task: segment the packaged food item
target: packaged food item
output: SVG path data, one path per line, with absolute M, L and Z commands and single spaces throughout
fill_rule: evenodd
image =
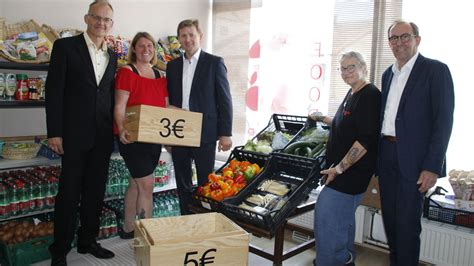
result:
M 5 75 L 4 73 L 0 73 L 0 100 L 4 100 L 5 96 L 5 92 L 6 82 Z
M 15 99 L 18 100 L 28 100 L 28 76 L 25 74 L 17 74 L 16 77 L 16 88 Z
M 38 75 L 38 84 L 37 88 L 40 101 L 45 99 L 45 87 L 47 75 L 45 74 L 43 75 Z
M 34 45 L 30 42 L 22 42 L 17 45 L 17 52 L 21 60 L 36 60 L 36 49 Z
M 38 100 L 39 98 L 39 97 L 37 89 L 37 83 L 38 79 L 36 78 L 28 78 L 28 83 L 27 81 L 28 87 L 28 99 L 31 100 Z
M 6 100 L 14 100 L 14 98 L 16 90 L 16 75 L 12 73 L 10 73 L 6 75 L 6 80 L 5 84 L 6 84 L 5 88 L 5 92 Z

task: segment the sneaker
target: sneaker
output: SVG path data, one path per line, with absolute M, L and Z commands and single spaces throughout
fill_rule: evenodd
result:
M 354 259 L 352 253 L 349 253 L 349 257 L 345 264 L 345 265 L 354 266 L 355 266 Z
M 134 237 L 134 231 L 129 232 L 125 232 L 122 228 L 120 231 L 119 229 L 119 235 L 121 239 L 133 239 Z

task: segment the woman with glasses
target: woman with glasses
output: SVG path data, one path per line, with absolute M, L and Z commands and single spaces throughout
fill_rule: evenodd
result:
M 148 32 L 138 32 L 131 42 L 127 65 L 118 70 L 115 86 L 116 91 L 115 98 L 114 120 L 116 125 L 115 132 L 118 136 L 119 142 L 119 150 L 131 175 L 124 201 L 124 224 L 118 235 L 123 239 L 130 239 L 134 237 L 134 222 L 137 215 L 141 218 L 150 218 L 152 213 L 152 198 L 154 183 L 153 172 L 159 161 L 162 145 L 136 142 L 131 142 L 129 133 L 125 127 L 125 112 L 127 107 L 143 104 L 152 106 L 163 107 L 168 106 L 168 93 L 166 80 L 153 65 L 157 63 L 156 50 L 156 42 Z
M 355 212 L 375 170 L 379 127 L 380 91 L 372 84 L 367 81 L 367 65 L 362 55 L 354 50 L 343 54 L 340 60 L 340 74 L 345 83 L 351 86 L 333 118 L 319 115 L 310 115 L 311 119 L 331 125 L 330 135 L 327 145 L 327 162 L 331 167 L 320 172 L 325 176 L 325 186 L 320 193 L 315 206 L 315 215 L 314 224 L 316 244 L 316 265 L 320 266 L 349 265 L 354 265 L 355 257 L 354 243 L 355 231 Z

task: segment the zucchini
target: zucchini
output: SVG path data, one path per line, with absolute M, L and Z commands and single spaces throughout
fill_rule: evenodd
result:
M 321 150 L 322 149 L 324 148 L 324 143 L 319 143 L 314 149 L 313 148 L 311 152 L 308 156 L 308 157 L 312 157 L 311 158 L 315 156 L 315 154 L 319 153 Z
M 295 154 L 295 151 L 297 148 L 308 147 L 312 148 L 316 147 L 316 143 L 307 141 L 298 141 L 288 145 L 283 151 L 283 153 L 291 154 Z

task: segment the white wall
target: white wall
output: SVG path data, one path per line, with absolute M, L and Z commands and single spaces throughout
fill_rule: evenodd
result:
M 130 39 L 139 31 L 147 31 L 155 37 L 165 39 L 169 35 L 176 35 L 176 27 L 181 20 L 189 18 L 195 18 L 200 20 L 201 26 L 205 34 L 202 44 L 203 49 L 210 51 L 211 41 L 210 19 L 212 12 L 211 0 L 109 0 L 114 9 L 114 25 L 111 34 L 115 36 L 119 35 Z M 0 0 L 0 17 L 5 17 L 7 24 L 33 19 L 40 24 L 46 24 L 56 29 L 67 28 L 85 30 L 84 17 L 92 0 Z M 44 109 L 33 108 L 29 109 L 0 109 L 0 137 L 46 135 L 45 116 Z M 40 74 L 40 72 L 12 71 L 5 69 L 0 69 L 4 73 L 26 73 L 33 76 Z

